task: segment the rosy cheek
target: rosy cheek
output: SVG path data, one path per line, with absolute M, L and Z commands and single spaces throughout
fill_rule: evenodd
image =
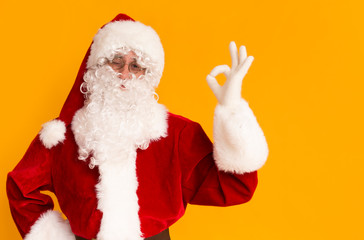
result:
M 141 72 L 136 75 L 138 77 L 142 75 L 145 75 L 145 70 Z

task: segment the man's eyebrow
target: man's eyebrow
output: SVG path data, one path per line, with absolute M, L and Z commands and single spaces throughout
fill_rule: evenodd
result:
M 140 63 L 136 57 L 132 58 L 132 61 L 133 59 L 132 63 L 136 63 L 136 64 L 140 65 Z

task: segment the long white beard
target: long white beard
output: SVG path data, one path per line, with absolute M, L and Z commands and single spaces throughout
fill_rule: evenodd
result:
M 165 135 L 165 128 L 162 132 L 153 125 L 160 124 L 164 129 L 166 123 L 158 123 L 160 116 L 155 116 L 159 114 L 165 114 L 165 108 L 158 104 L 154 97 L 154 89 L 149 83 L 147 75 L 137 79 L 134 77 L 130 80 L 124 80 L 119 79 L 116 73 L 108 66 L 104 66 L 97 69 L 90 69 L 85 75 L 87 97 L 84 107 L 75 114 L 72 124 L 72 129 L 74 133 L 76 142 L 79 148 L 79 160 L 86 160 L 91 154 L 90 163 L 90 167 L 92 167 L 106 161 L 110 162 L 114 161 L 118 162 L 122 161 L 119 156 L 124 156 L 133 152 L 138 148 L 146 149 L 152 139 Z M 162 122 L 167 116 L 161 116 Z

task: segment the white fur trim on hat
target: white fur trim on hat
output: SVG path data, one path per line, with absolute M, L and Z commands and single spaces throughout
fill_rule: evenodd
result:
M 68 221 L 62 218 L 59 212 L 51 210 L 48 211 L 41 215 L 38 219 L 32 226 L 30 232 L 25 236 L 24 240 L 76 240 L 75 236 L 72 231 Z
M 44 146 L 49 149 L 61 142 L 65 141 L 65 136 L 66 128 L 65 124 L 63 121 L 55 119 L 55 120 L 50 121 L 42 125 L 42 128 L 39 134 L 40 139 Z
M 114 54 L 116 50 L 126 47 L 145 54 L 155 63 L 156 67 L 155 71 L 161 76 L 164 68 L 164 51 L 158 34 L 149 26 L 147 26 L 139 22 L 129 21 L 116 21 L 107 24 L 102 28 L 98 32 L 94 37 L 90 55 L 87 64 L 87 68 L 97 65 L 102 58 L 109 58 Z
M 268 146 L 264 134 L 259 125 L 252 111 L 245 100 L 243 99 L 235 106 L 226 106 L 218 105 L 215 110 L 214 123 L 214 158 L 219 169 L 228 172 L 232 172 L 242 174 L 246 172 L 251 172 L 257 170 L 263 166 L 268 156 Z

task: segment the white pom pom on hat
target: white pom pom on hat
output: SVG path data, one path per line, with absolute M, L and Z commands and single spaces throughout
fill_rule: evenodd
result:
M 44 146 L 49 149 L 64 141 L 65 137 L 66 127 L 64 122 L 60 120 L 55 119 L 44 124 L 43 125 L 41 130 L 39 134 L 40 139 Z

